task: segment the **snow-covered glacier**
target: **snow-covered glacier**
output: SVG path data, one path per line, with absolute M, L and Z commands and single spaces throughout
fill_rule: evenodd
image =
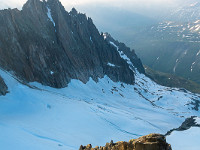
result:
M 97 82 L 91 80 L 85 84 L 78 80 L 72 80 L 67 88 L 57 89 L 45 86 L 35 82 L 27 84 L 23 84 L 7 71 L 0 70 L 0 74 L 9 88 L 9 93 L 5 96 L 0 96 L 0 148 L 6 150 L 58 150 L 77 150 L 81 144 L 86 145 L 90 143 L 93 145 L 103 145 L 111 140 L 118 141 L 127 140 L 151 133 L 159 133 L 164 134 L 171 129 L 179 127 L 185 119 L 191 116 L 200 116 L 199 107 L 197 103 L 200 99 L 200 95 L 191 93 L 180 89 L 164 87 L 157 84 L 152 81 L 144 75 L 136 72 L 136 77 L 135 85 L 128 85 L 120 82 L 116 83 L 111 80 L 106 76 Z

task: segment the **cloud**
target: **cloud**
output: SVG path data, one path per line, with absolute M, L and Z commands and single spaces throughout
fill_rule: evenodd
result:
M 21 8 L 21 6 L 24 5 L 22 4 L 26 2 L 26 0 L 19 0 L 21 1 L 17 0 L 0 0 L 0 9 L 15 8 Z

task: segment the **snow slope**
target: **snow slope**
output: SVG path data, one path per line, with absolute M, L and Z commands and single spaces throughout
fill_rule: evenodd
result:
M 135 85 L 128 85 L 120 82 L 116 83 L 111 80 L 106 76 L 98 81 L 97 83 L 91 79 L 86 85 L 77 80 L 72 80 L 66 88 L 60 89 L 56 89 L 42 85 L 38 83 L 30 83 L 26 86 L 17 80 L 10 73 L 0 70 L 0 74 L 9 88 L 10 93 L 3 97 L 0 97 L 0 149 L 12 150 L 14 149 L 21 150 L 60 150 L 64 149 L 71 150 L 77 150 L 81 144 L 86 146 L 89 142 L 93 145 L 102 145 L 111 140 L 118 141 L 127 140 L 151 133 L 159 133 L 164 134 L 171 129 L 179 127 L 186 118 L 193 116 L 200 116 L 199 109 L 200 95 L 194 94 L 184 90 L 176 89 L 160 86 L 152 81 L 144 75 L 139 73 L 134 67 L 125 54 L 122 54 L 121 57 L 126 60 L 130 67 L 135 73 Z M 119 48 L 113 43 L 109 43 L 118 50 Z
M 22 84 L 15 79 L 10 73 L 0 70 L 0 74 L 4 79 L 9 89 L 10 93 L 5 96 L 0 97 L 0 149 L 11 150 L 15 149 L 20 150 L 65 150 L 77 150 L 81 144 L 85 145 L 89 143 L 96 145 L 103 145 L 111 139 L 115 141 L 123 140 L 127 140 L 151 133 L 164 133 L 173 128 L 179 127 L 184 120 L 190 116 L 200 116 L 199 112 L 193 109 L 194 107 L 193 102 L 200 99 L 199 95 L 181 92 L 179 89 L 175 89 L 159 86 L 143 75 L 138 73 L 136 75 L 136 85 L 128 85 L 121 83 L 117 83 L 113 82 L 106 76 L 97 83 L 92 80 L 85 84 L 77 80 L 72 80 L 67 88 L 60 89 L 56 89 L 44 86 L 38 83 L 32 83 L 28 86 Z
M 196 127 L 193 127 L 188 130 L 184 131 L 176 131 L 172 133 L 173 134 L 168 137 L 167 136 L 167 141 L 172 145 L 172 149 L 175 150 L 199 150 L 200 144 L 200 128 Z

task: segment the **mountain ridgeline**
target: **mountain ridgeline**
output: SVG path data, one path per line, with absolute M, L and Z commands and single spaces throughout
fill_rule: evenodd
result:
M 98 78 L 102 78 L 106 75 L 116 82 L 119 81 L 129 84 L 134 84 L 134 73 L 129 66 L 129 64 L 120 56 L 120 52 L 107 40 L 99 32 L 93 23 L 92 18 L 87 18 L 85 14 L 78 13 L 74 8 L 69 12 L 67 12 L 58 0 L 50 0 L 46 1 L 34 0 L 28 0 L 26 4 L 23 7 L 21 11 L 17 9 L 6 9 L 0 11 L 0 65 L 4 70 L 11 71 L 20 79 L 26 82 L 33 82 L 35 81 L 51 87 L 59 88 L 66 87 L 71 79 L 78 79 L 85 83 L 91 78 L 98 82 Z M 141 62 L 137 57 L 134 52 L 129 49 L 125 48 L 126 53 L 131 53 L 130 57 L 132 62 L 141 73 L 145 72 Z M 124 45 L 118 42 L 113 39 L 115 44 Z M 115 66 L 107 65 L 109 64 L 113 64 Z

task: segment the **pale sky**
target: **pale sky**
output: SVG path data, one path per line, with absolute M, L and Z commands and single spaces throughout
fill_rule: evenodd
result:
M 72 7 L 79 8 L 83 6 L 95 5 L 105 5 L 119 8 L 123 9 L 127 9 L 133 11 L 137 11 L 140 9 L 159 9 L 176 6 L 180 1 L 185 1 L 183 0 L 60 0 L 67 10 L 71 9 Z M 8 7 L 12 8 L 16 7 L 20 9 L 22 6 L 26 1 L 27 0 L 0 0 L 0 7 L 1 9 L 8 8 Z
M 99 15 L 106 15 L 106 13 L 112 13 L 109 11 L 116 10 L 120 11 L 120 10 L 124 11 L 124 10 L 131 13 L 135 13 L 152 18 L 162 18 L 168 15 L 168 14 L 173 8 L 177 8 L 183 4 L 183 3 L 188 2 L 197 1 L 195 0 L 60 0 L 61 2 L 64 6 L 67 11 L 71 11 L 71 8 L 75 7 L 79 12 L 88 14 L 87 15 L 87 16 L 92 17 L 94 21 L 98 20 Z M 19 10 L 27 0 L 0 0 L 0 9 L 12 8 L 16 8 L 16 6 Z M 101 13 L 97 15 L 98 12 L 102 12 Z

